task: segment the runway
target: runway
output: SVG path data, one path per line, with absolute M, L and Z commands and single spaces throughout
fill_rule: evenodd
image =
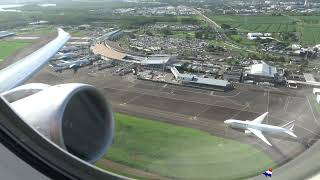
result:
M 284 89 L 243 86 L 239 85 L 235 90 L 228 92 L 223 92 L 211 91 L 160 83 L 138 80 L 127 76 L 121 77 L 112 75 L 108 73 L 97 73 L 93 72 L 88 68 L 82 68 L 76 75 L 71 71 L 66 71 L 60 74 L 52 72 L 49 68 L 44 68 L 31 82 L 39 82 L 53 84 L 72 82 L 79 82 L 91 84 L 95 86 L 112 102 L 112 106 L 115 111 L 170 123 L 197 129 L 216 135 L 238 140 L 252 145 L 269 154 L 276 163 L 281 164 L 303 152 L 314 140 L 318 138 L 319 128 L 319 113 L 314 110 L 314 102 L 312 99 L 312 89 L 296 90 L 295 91 Z M 229 118 L 245 120 L 251 120 L 267 111 L 269 112 L 269 116 L 264 123 L 275 125 L 282 125 L 291 120 L 296 120 L 295 132 L 299 138 L 293 139 L 284 135 L 265 135 L 274 146 L 270 147 L 255 137 L 248 137 L 242 132 L 225 127 L 223 121 Z

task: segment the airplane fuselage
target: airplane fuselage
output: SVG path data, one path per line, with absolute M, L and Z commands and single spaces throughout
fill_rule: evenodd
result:
M 281 127 L 270 125 L 264 124 L 260 124 L 249 121 L 233 120 L 233 119 L 231 120 L 226 120 L 229 121 L 225 124 L 228 124 L 230 127 L 238 129 L 242 129 L 247 130 L 245 129 L 250 128 L 258 130 L 262 132 L 275 133 L 279 133 L 287 131 L 286 129 Z

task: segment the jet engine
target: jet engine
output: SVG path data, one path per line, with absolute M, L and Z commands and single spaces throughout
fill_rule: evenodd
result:
M 252 132 L 248 130 L 245 130 L 245 134 L 248 136 L 252 135 Z
M 18 87 L 2 94 L 9 103 L 14 111 L 28 124 L 42 134 L 42 135 L 70 153 L 88 162 L 93 163 L 102 157 L 106 152 L 108 147 L 112 142 L 114 131 L 114 117 L 109 103 L 99 91 L 94 87 L 89 85 L 76 83 L 64 84 L 52 86 L 37 83 L 35 84 L 29 84 Z

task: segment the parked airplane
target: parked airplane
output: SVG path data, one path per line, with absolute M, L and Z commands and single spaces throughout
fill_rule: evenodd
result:
M 67 52 L 69 53 L 58 53 L 51 59 L 56 60 L 66 60 L 74 58 L 78 56 L 79 56 L 79 54 L 71 52 Z
M 293 137 L 297 138 L 297 137 L 293 132 L 294 125 L 293 123 L 294 121 L 289 122 L 281 127 L 272 125 L 262 124 L 262 122 L 266 117 L 268 115 L 268 111 L 255 119 L 251 121 L 246 120 L 246 121 L 231 119 L 225 120 L 224 123 L 233 128 L 238 129 L 243 129 L 245 130 L 245 134 L 249 135 L 253 134 L 255 135 L 269 145 L 272 146 L 270 142 L 266 139 L 262 132 L 275 133 L 284 133 L 288 134 Z
M 81 47 L 73 46 L 64 46 L 63 48 L 58 51 L 64 53 L 70 53 L 68 52 L 79 50 L 80 48 Z
M 62 63 L 56 64 L 52 64 L 48 65 L 53 68 L 52 69 L 56 72 L 60 72 L 61 74 L 62 70 L 70 69 L 73 69 L 75 73 L 76 73 L 79 68 L 90 64 L 93 62 L 87 59 L 79 59 L 81 60 L 71 61 L 62 61 Z

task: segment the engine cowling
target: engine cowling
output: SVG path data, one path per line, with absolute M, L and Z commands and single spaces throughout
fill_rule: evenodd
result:
M 245 134 L 248 136 L 252 135 L 252 132 L 248 130 L 245 130 Z
M 5 98 L 9 101 L 14 111 L 28 124 L 39 132 L 44 136 L 72 154 L 88 162 L 93 163 L 102 157 L 106 152 L 108 147 L 112 142 L 114 131 L 114 119 L 111 107 L 108 102 L 100 92 L 95 87 L 85 84 L 71 83 L 52 86 L 41 84 L 30 84 L 19 87 L 3 94 Z

